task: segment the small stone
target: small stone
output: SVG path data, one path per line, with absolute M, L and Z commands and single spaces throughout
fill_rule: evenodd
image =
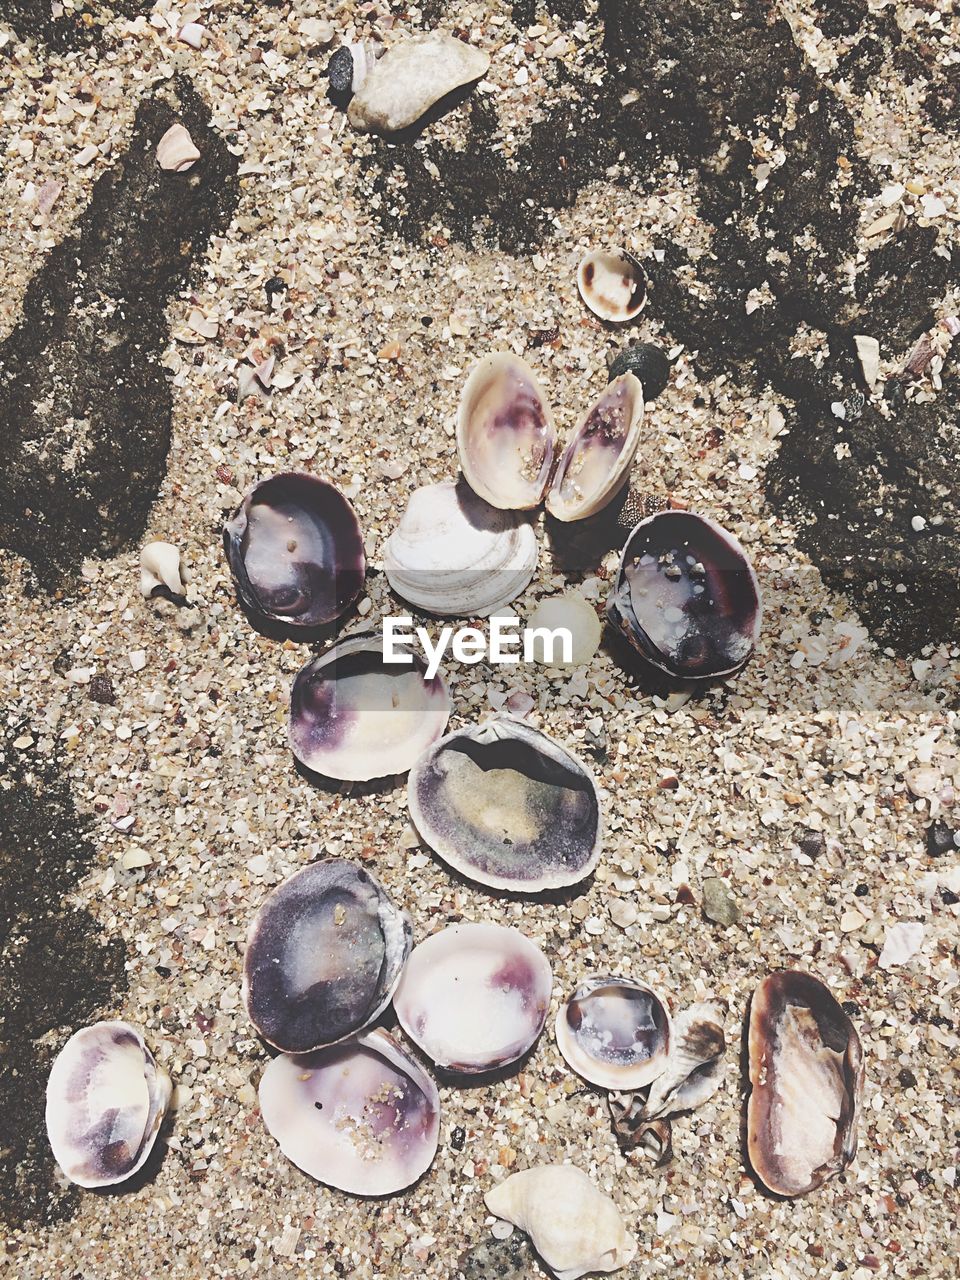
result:
M 840 921 L 840 930 L 844 933 L 850 933 L 855 932 L 862 928 L 866 922 L 866 918 L 857 909 L 849 909 L 843 912 Z
M 375 64 L 349 106 L 348 119 L 358 130 L 394 133 L 412 126 L 433 106 L 453 91 L 480 79 L 491 64 L 488 55 L 447 34 L 431 32 L 400 40 Z
M 610 903 L 609 912 L 611 919 L 616 926 L 622 929 L 626 929 L 636 922 L 638 915 L 638 909 L 632 900 L 616 898 Z
M 911 527 L 914 532 L 921 532 L 926 529 L 927 523 L 926 519 L 919 515 L 917 515 L 911 518 Z
M 854 342 L 866 384 L 871 390 L 875 388 L 879 372 L 880 354 L 879 342 L 876 338 L 866 335 L 854 335 Z
M 328 95 L 337 106 L 346 107 L 353 93 L 354 59 L 351 50 L 348 46 L 341 46 L 332 54 L 327 66 L 327 75 L 329 84 Z
M 134 672 L 142 671 L 145 668 L 147 660 L 145 651 L 141 650 L 137 650 L 129 652 L 128 657 L 131 667 Z
M 937 819 L 926 829 L 926 845 L 927 851 L 931 856 L 938 857 L 950 852 L 955 852 L 958 846 L 953 829 L 941 819 Z
M 726 926 L 736 924 L 740 918 L 740 911 L 725 879 L 721 877 L 708 877 L 702 881 L 703 905 L 703 914 L 710 921 Z
M 114 705 L 116 700 L 112 684 L 108 676 L 102 675 L 94 675 L 90 681 L 88 690 L 89 696 L 92 700 L 104 705 Z
M 608 369 L 608 380 L 612 380 L 625 373 L 632 372 L 641 382 L 645 403 L 654 400 L 668 385 L 671 367 L 670 361 L 663 349 L 653 343 L 639 343 L 630 346 L 618 354 L 611 362 Z

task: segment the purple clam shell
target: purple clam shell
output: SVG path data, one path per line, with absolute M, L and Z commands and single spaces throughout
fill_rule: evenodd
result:
M 224 538 L 228 558 L 240 600 L 256 620 L 304 630 L 316 629 L 341 617 L 359 597 L 364 583 L 365 559 L 361 529 L 352 506 L 335 485 L 304 472 L 283 472 L 259 482 L 246 492 L 236 513 L 225 525 Z
M 664 510 L 638 523 L 626 541 L 618 573 L 606 604 L 610 624 L 624 636 L 642 659 L 670 676 L 686 680 L 708 680 L 735 673 L 747 662 L 759 635 L 761 616 L 760 590 L 752 565 L 739 541 L 714 521 L 688 511 Z

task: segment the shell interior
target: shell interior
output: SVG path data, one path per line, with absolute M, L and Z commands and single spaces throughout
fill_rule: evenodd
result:
M 670 510 L 653 515 L 636 526 L 625 545 L 617 578 L 607 602 L 608 618 L 646 661 L 673 676 L 685 679 L 708 679 L 729 674 L 744 666 L 758 638 L 761 616 L 759 589 L 751 563 L 739 542 L 713 521 L 692 513 Z
M 625 481 L 638 449 L 644 409 L 642 386 L 633 373 L 627 373 L 611 381 L 584 415 L 570 439 L 560 460 L 546 500 L 547 509 L 560 521 L 572 521 L 593 515 L 609 502 Z
M 407 771 L 422 751 L 444 733 L 451 704 L 446 686 L 440 675 L 428 680 L 424 661 L 415 653 L 409 666 L 385 662 L 381 638 L 366 634 L 348 638 L 300 669 L 291 691 L 289 738 L 294 755 L 311 770 L 339 780 L 366 780 Z
M 355 1195 L 376 1196 L 395 1194 L 416 1181 L 430 1167 L 438 1146 L 440 1105 L 436 1084 L 390 1034 L 378 1029 L 346 1044 L 299 1056 L 281 1054 L 268 1064 L 260 1081 L 259 1096 L 263 1121 L 287 1158 L 318 1181 Z
M 752 1087 L 747 1110 L 748 1153 L 755 1172 L 771 1191 L 789 1197 L 806 1194 L 849 1165 L 856 1153 L 858 1112 L 863 1082 L 862 1052 L 859 1038 L 851 1020 L 824 984 L 805 972 L 788 970 L 771 973 L 761 982 L 752 999 L 748 1032 L 749 1074 Z
M 73 1034 L 55 1060 L 48 1079 L 46 1095 L 46 1127 L 52 1151 L 66 1177 L 80 1186 L 92 1188 L 112 1185 L 126 1180 L 143 1165 L 154 1145 L 172 1093 L 169 1077 L 159 1066 L 137 1030 L 123 1021 L 100 1022 Z
M 298 628 L 316 628 L 339 618 L 355 601 L 363 588 L 365 561 L 361 531 L 352 506 L 334 485 L 306 473 L 283 472 L 257 484 L 246 493 L 235 516 L 227 524 L 224 531 L 229 561 L 241 600 L 256 618 Z
M 600 853 L 601 827 L 598 789 L 592 774 L 577 757 L 531 726 L 505 717 L 449 734 L 425 752 L 411 771 L 407 785 L 411 816 L 424 839 L 448 864 L 475 881 L 496 888 L 530 893 L 580 882 L 595 868 Z
M 589 309 L 602 320 L 617 323 L 625 323 L 635 318 L 643 308 L 646 296 L 646 286 L 644 273 L 638 261 L 626 251 L 617 249 L 591 252 L 582 259 L 577 274 L 578 288 L 582 299 Z
M 268 895 L 251 924 L 244 963 L 243 996 L 251 1022 L 269 1043 L 286 1052 L 301 1053 L 341 1041 L 370 1025 L 388 1004 L 410 950 L 413 929 L 407 913 L 397 908 L 380 883 L 360 866 L 344 859 L 330 859 L 311 864 L 289 878 Z
M 664 1071 L 671 1044 L 671 1020 L 665 1005 L 656 993 L 643 983 L 612 977 L 587 979 L 559 1011 L 556 1023 L 557 1044 L 568 1065 L 590 1083 L 612 1090 L 633 1090 L 649 1083 Z
M 496 508 L 473 492 L 465 480 L 421 487 L 412 494 L 401 520 L 384 547 L 384 566 L 391 589 L 409 602 L 432 613 L 449 616 L 483 617 L 505 606 L 523 592 L 535 571 L 538 555 L 537 537 L 528 519 L 517 513 Z
M 552 990 L 552 972 L 543 951 L 516 929 L 490 924 L 463 923 L 446 928 L 421 942 L 411 953 L 394 997 L 394 1007 L 403 1030 L 441 1068 L 464 1073 L 479 1073 L 502 1067 L 519 1059 L 531 1048 L 544 1027 Z
M 521 359 L 509 353 L 493 353 L 476 363 L 462 391 L 458 415 L 457 440 L 462 471 L 473 490 L 496 508 L 510 510 L 535 508 L 543 499 L 554 463 L 556 435 L 550 408 L 531 368 Z

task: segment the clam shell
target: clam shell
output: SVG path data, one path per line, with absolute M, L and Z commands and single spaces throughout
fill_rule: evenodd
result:
M 643 1110 L 644 1119 L 664 1118 L 699 1107 L 715 1093 L 720 1084 L 726 1043 L 723 1027 L 726 1006 L 719 1003 L 701 1002 L 681 1011 L 673 1021 L 670 1050 L 662 1073 L 652 1082 Z
M 283 472 L 257 483 L 245 494 L 237 511 L 225 527 L 224 538 L 230 566 L 241 601 L 257 621 L 281 624 L 295 631 L 314 630 L 339 618 L 353 605 L 363 589 L 365 560 L 360 526 L 352 506 L 335 485 L 304 472 Z
M 605 506 L 622 487 L 634 460 L 640 440 L 644 409 L 642 385 L 633 374 L 628 372 L 611 381 L 578 423 L 560 459 L 546 499 L 547 510 L 557 519 L 563 521 L 580 520 L 595 514 Z
M 734 673 L 747 662 L 759 635 L 761 619 L 760 590 L 752 564 L 738 540 L 714 521 L 688 511 L 664 510 L 640 522 L 629 536 L 623 551 L 619 570 L 607 600 L 607 615 L 612 626 L 621 632 L 644 661 L 675 678 L 687 680 L 709 680 Z
M 602 836 L 599 793 L 593 774 L 578 757 L 530 725 L 504 716 L 448 734 L 423 754 L 408 775 L 409 812 L 422 837 L 446 863 L 472 880 L 493 888 L 530 893 L 577 883 L 592 872 L 599 859 Z
M 47 1082 L 45 1115 L 48 1138 L 55 1157 L 66 1178 L 85 1189 L 109 1186 L 125 1181 L 141 1168 L 154 1146 L 171 1094 L 171 1079 L 157 1063 L 138 1030 L 124 1021 L 106 1021 L 81 1029 L 71 1036 L 55 1059 Z
M 457 420 L 457 440 L 461 469 L 472 489 L 494 507 L 508 511 L 535 508 L 543 499 L 554 464 L 556 436 L 551 410 L 531 368 L 523 360 L 507 351 L 486 356 L 474 366 L 462 391 Z
M 516 929 L 486 923 L 464 923 L 450 926 L 424 940 L 411 953 L 394 996 L 394 1008 L 403 1030 L 440 1068 L 461 1073 L 482 1073 L 513 1063 L 532 1047 L 544 1027 L 554 981 L 549 963 L 539 947 Z
M 484 617 L 506 606 L 526 589 L 535 571 L 538 554 L 537 537 L 528 519 L 516 513 L 498 509 L 473 492 L 465 480 L 422 487 L 413 493 L 397 528 L 384 547 L 384 566 L 389 584 L 397 594 L 417 607 L 441 616 Z
M 805 1195 L 848 1166 L 856 1154 L 858 1115 L 864 1076 L 860 1039 L 848 1016 L 824 984 L 803 971 L 787 970 L 772 973 L 760 983 L 751 1001 L 748 1034 L 749 1074 L 752 1087 L 747 1110 L 747 1149 L 754 1171 L 771 1191 L 789 1197 Z
M 637 1089 L 649 1084 L 664 1071 L 672 1042 L 672 1022 L 665 1003 L 654 990 L 642 982 L 617 977 L 601 976 L 586 979 L 558 1012 L 555 1027 L 557 1044 L 568 1065 L 586 1080 L 602 1088 L 621 1091 Z
M 668 385 L 671 367 L 671 363 L 665 351 L 654 343 L 638 343 L 629 346 L 615 356 L 609 364 L 608 375 L 611 381 L 625 373 L 629 372 L 635 375 L 642 385 L 644 402 L 648 403 L 656 399 Z
M 384 662 L 382 637 L 363 634 L 349 637 L 301 668 L 290 691 L 289 739 L 293 754 L 309 769 L 334 779 L 360 781 L 406 772 L 421 753 L 444 733 L 451 708 L 447 685 L 439 675 L 429 680 L 421 656 L 412 653 L 410 666 Z
M 646 284 L 644 272 L 638 261 L 626 249 L 594 250 L 584 256 L 578 267 L 577 283 L 580 296 L 589 309 L 602 320 L 615 323 L 626 323 L 636 318 L 644 307 L 646 298 Z
M 268 894 L 250 925 L 244 962 L 242 996 L 251 1022 L 267 1042 L 288 1053 L 304 1053 L 348 1039 L 370 1025 L 389 1003 L 412 944 L 412 925 L 408 914 L 397 907 L 376 878 L 355 863 L 342 859 L 327 859 L 301 869 Z
M 281 1054 L 268 1064 L 259 1083 L 259 1100 L 264 1123 L 287 1158 L 316 1180 L 357 1196 L 392 1196 L 417 1180 L 430 1167 L 438 1147 L 440 1107 L 437 1086 L 416 1061 L 385 1031 L 377 1030 L 344 1044 L 306 1055 Z

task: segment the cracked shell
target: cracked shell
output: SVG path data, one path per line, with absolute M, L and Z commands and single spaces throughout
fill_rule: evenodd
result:
M 599 859 L 602 837 L 599 791 L 593 774 L 578 757 L 531 725 L 502 716 L 447 735 L 422 754 L 408 776 L 409 812 L 422 838 L 450 866 L 472 880 L 489 887 L 528 894 L 579 883 L 594 870 Z
M 368 1027 L 389 1003 L 412 944 L 412 926 L 408 914 L 397 907 L 378 881 L 360 866 L 345 859 L 327 859 L 301 869 L 268 894 L 249 927 L 241 993 L 251 1022 L 267 1042 L 286 1053 L 303 1053 L 339 1042 Z
M 294 756 L 310 769 L 332 779 L 362 781 L 406 772 L 426 747 L 443 735 L 451 709 L 447 685 L 439 675 L 428 680 L 424 661 L 414 652 L 409 666 L 384 662 L 382 639 L 367 633 L 347 638 L 302 668 L 291 687 L 289 738 Z
M 623 486 L 634 460 L 640 440 L 644 403 L 641 384 L 633 374 L 628 372 L 612 380 L 582 417 L 565 448 L 559 462 L 546 499 L 547 510 L 557 519 L 566 522 L 583 519 L 595 514 L 605 506 Z
M 768 975 L 757 988 L 751 1000 L 748 1029 L 749 1076 L 752 1088 L 747 1107 L 747 1142 L 750 1161 L 760 1180 L 773 1192 L 790 1198 L 808 1194 L 851 1163 L 857 1150 L 857 1123 L 864 1076 L 861 1043 L 851 1020 L 825 985 L 813 976 L 798 970 L 781 970 Z
M 159 1066 L 137 1029 L 123 1021 L 104 1021 L 83 1028 L 72 1035 L 56 1057 L 47 1082 L 45 1119 L 49 1142 L 59 1166 L 70 1181 L 84 1188 L 106 1187 L 125 1181 L 142 1167 L 153 1148 L 170 1100 L 172 1084 L 166 1072 Z
M 555 1027 L 556 1042 L 567 1064 L 588 1082 L 608 1090 L 631 1091 L 649 1084 L 664 1071 L 672 1043 L 672 1022 L 665 1004 L 654 990 L 642 982 L 617 977 L 601 976 L 585 980 L 558 1012 Z
M 462 923 L 448 927 L 428 937 L 412 951 L 394 996 L 394 1008 L 405 1033 L 442 1069 L 466 1074 L 488 1072 L 517 1061 L 532 1047 L 544 1027 L 553 985 L 551 967 L 540 948 L 517 929 L 487 923 Z
M 395 1194 L 417 1181 L 432 1163 L 438 1146 L 440 1106 L 436 1083 L 386 1031 L 376 1030 L 346 1044 L 303 1055 L 280 1054 L 267 1065 L 260 1082 L 259 1097 L 264 1124 L 287 1158 L 319 1182 L 357 1196 L 385 1196 Z

